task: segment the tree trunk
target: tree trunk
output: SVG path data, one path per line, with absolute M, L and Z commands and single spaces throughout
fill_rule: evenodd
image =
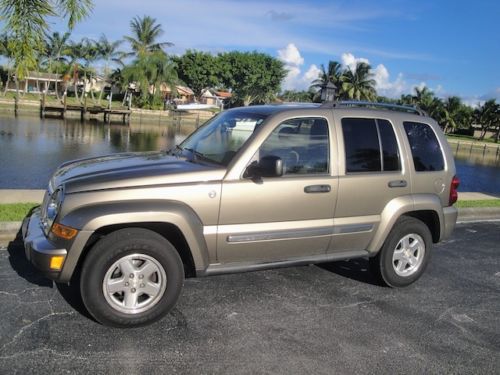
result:
M 495 138 L 495 143 L 498 143 L 500 139 L 500 124 L 497 128 L 497 130 Z
M 483 141 L 486 134 L 488 127 L 483 128 L 481 129 L 481 133 L 479 139 L 480 140 L 482 141 L 482 139 Z
M 78 76 L 77 71 L 77 64 L 74 64 L 73 72 L 74 90 L 76 100 L 80 100 L 77 89 Z
M 90 88 L 90 92 L 93 104 L 95 105 L 95 99 L 93 87 L 92 77 L 92 73 L 91 72 L 89 80 Z
M 60 98 L 58 90 L 58 80 L 59 72 L 58 74 L 59 69 L 59 65 L 58 67 L 57 65 L 56 70 L 55 87 L 56 97 L 58 101 Z
M 4 96 L 6 95 L 7 91 L 10 81 L 10 73 L 11 72 L 7 71 L 7 79 L 6 81 L 4 90 L 3 95 Z
M 18 110 L 19 92 L 19 82 L 17 78 L 17 76 L 15 80 L 16 88 L 16 93 L 15 100 L 14 111 L 16 118 L 18 114 Z

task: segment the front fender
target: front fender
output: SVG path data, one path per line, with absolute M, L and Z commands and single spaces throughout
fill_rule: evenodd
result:
M 207 268 L 209 263 L 209 255 L 207 245 L 203 233 L 203 225 L 200 219 L 190 207 L 177 201 L 154 200 L 142 201 L 134 201 L 103 203 L 83 206 L 72 211 L 59 220 L 61 224 L 80 229 L 82 233 L 93 233 L 103 227 L 114 225 L 145 223 L 168 223 L 176 226 L 183 234 L 191 251 L 196 270 L 203 270 Z M 85 246 L 72 247 L 64 268 L 64 272 L 72 273 Z

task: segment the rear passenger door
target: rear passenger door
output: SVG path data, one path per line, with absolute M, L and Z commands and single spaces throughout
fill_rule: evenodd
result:
M 335 211 L 335 226 L 334 235 L 330 244 L 329 252 L 365 249 L 368 245 L 379 222 L 381 213 L 390 201 L 400 196 L 410 194 L 410 174 L 401 157 L 404 146 L 397 141 L 401 138 L 401 130 L 387 118 L 382 117 L 380 112 L 365 111 L 374 115 L 354 116 L 352 111 L 337 111 L 335 115 L 337 134 L 340 140 L 341 149 L 339 153 L 340 166 L 338 199 Z

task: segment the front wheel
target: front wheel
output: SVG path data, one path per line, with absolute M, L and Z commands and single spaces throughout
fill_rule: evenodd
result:
M 184 279 L 183 264 L 176 250 L 171 243 L 161 236 L 153 231 L 137 228 L 129 228 L 110 233 L 94 245 L 84 262 L 80 279 L 80 289 L 83 301 L 88 311 L 96 320 L 105 325 L 120 327 L 129 327 L 145 325 L 154 322 L 168 313 L 175 304 L 180 294 Z
M 421 221 L 412 217 L 401 217 L 391 231 L 378 254 L 374 257 L 370 259 L 370 269 L 387 285 L 393 287 L 402 287 L 410 285 L 418 279 L 424 272 L 430 258 L 432 242 L 432 237 L 429 228 Z

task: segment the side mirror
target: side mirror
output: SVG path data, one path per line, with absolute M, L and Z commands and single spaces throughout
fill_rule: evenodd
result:
M 245 173 L 245 177 L 251 177 L 249 178 L 260 177 L 279 177 L 283 175 L 283 162 L 281 158 L 277 156 L 272 155 L 268 155 L 261 158 L 260 162 L 256 162 L 249 165 Z

